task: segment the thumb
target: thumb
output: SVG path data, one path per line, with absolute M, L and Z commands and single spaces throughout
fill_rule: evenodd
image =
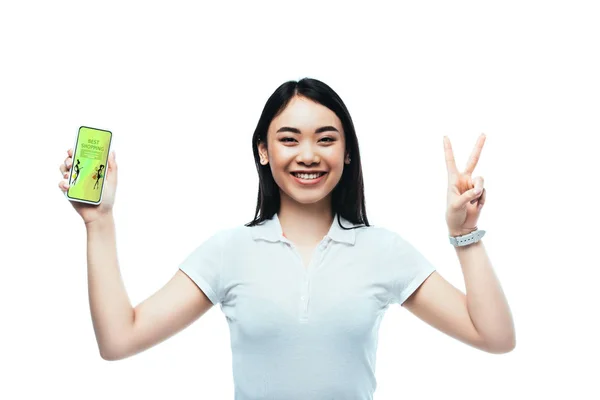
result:
M 117 166 L 115 152 L 113 149 L 110 154 L 108 160 L 108 175 L 110 175 L 109 179 L 114 180 L 116 180 L 116 176 L 118 168 Z
M 476 188 L 472 188 L 474 189 L 469 190 L 462 194 L 459 198 L 458 204 L 458 208 L 463 208 L 470 203 L 470 202 L 475 200 L 481 196 L 481 192 L 476 192 Z

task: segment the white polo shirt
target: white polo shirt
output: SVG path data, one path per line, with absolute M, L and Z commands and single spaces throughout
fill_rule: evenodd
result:
M 277 215 L 255 227 L 242 226 L 218 231 L 192 252 L 179 267 L 190 277 L 214 304 L 220 304 L 230 329 L 235 400 L 271 399 L 276 400 L 371 400 L 377 385 L 375 372 L 379 325 L 390 303 L 402 304 L 436 268 L 414 247 L 397 234 L 385 228 L 374 226 L 345 230 L 339 227 L 336 215 L 328 233 L 318 245 L 308 268 L 304 266 L 300 254 L 284 235 Z M 356 226 L 342 217 L 342 226 L 349 227 Z

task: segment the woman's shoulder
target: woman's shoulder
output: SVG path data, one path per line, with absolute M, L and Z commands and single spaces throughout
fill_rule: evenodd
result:
M 376 224 L 371 224 L 367 227 L 364 227 L 359 230 L 364 237 L 368 238 L 370 242 L 377 243 L 384 246 L 384 247 L 389 245 L 395 240 L 402 239 L 400 235 L 396 231 L 389 227 L 384 225 Z
M 232 225 L 218 228 L 214 234 L 214 235 L 219 237 L 222 242 L 228 244 L 241 244 L 251 238 L 250 232 L 251 228 L 244 225 Z
M 385 226 L 378 223 L 369 222 L 368 226 L 361 224 L 354 224 L 352 225 L 356 227 L 357 232 L 364 232 L 364 234 L 373 235 L 385 235 L 390 233 L 390 230 Z

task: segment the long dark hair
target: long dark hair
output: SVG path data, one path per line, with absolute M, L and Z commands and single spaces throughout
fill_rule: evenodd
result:
M 332 110 L 341 121 L 345 137 L 345 151 L 349 153 L 351 158 L 350 164 L 344 164 L 344 169 L 340 180 L 332 192 L 332 213 L 338 215 L 338 224 L 344 229 L 353 229 L 359 227 L 347 228 L 341 225 L 340 216 L 356 225 L 361 224 L 369 226 L 365 206 L 363 176 L 358 143 L 354 126 L 350 114 L 342 100 L 332 88 L 317 79 L 305 78 L 298 81 L 288 81 L 279 86 L 269 98 L 265 105 L 252 138 L 252 146 L 255 162 L 259 177 L 259 186 L 256 210 L 254 220 L 244 225 L 250 227 L 272 218 L 279 211 L 280 203 L 280 194 L 279 189 L 273 177 L 269 164 L 261 165 L 258 147 L 259 142 L 267 144 L 267 133 L 271 121 L 282 112 L 293 97 L 299 95 L 310 99 Z

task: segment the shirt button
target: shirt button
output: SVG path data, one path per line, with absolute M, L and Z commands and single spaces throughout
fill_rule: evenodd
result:
M 302 296 L 301 299 L 302 300 L 304 301 L 305 300 L 305 296 Z

